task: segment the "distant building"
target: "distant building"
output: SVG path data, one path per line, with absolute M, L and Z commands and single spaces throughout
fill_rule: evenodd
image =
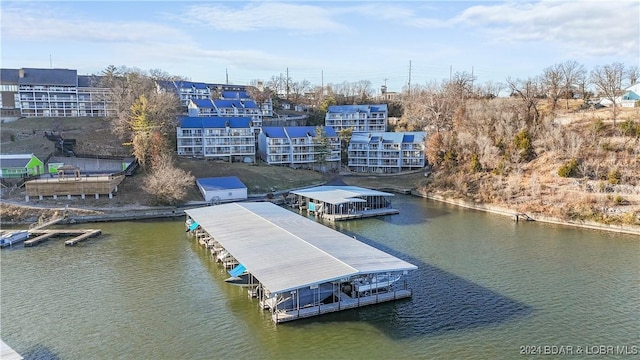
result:
M 251 124 L 252 120 L 248 117 L 192 117 L 186 116 L 180 118 L 177 130 L 177 154 L 183 156 L 195 156 L 214 159 L 222 159 L 232 161 L 255 162 L 255 138 Z
M 247 188 L 245 184 L 243 184 L 239 178 L 235 176 L 231 176 L 227 177 L 222 177 L 200 178 L 196 179 L 197 186 L 203 196 L 204 200 L 208 202 L 225 202 L 242 200 L 246 200 L 248 196 L 247 193 Z
M 188 114 L 193 117 L 200 116 L 234 117 L 249 117 L 252 121 L 252 127 L 259 129 L 262 125 L 262 113 L 261 111 L 253 100 L 202 99 L 190 99 L 188 106 Z
M 420 169 L 425 166 L 425 132 L 385 132 L 379 133 L 353 132 L 348 149 L 348 166 L 351 171 L 367 173 L 398 173 L 404 171 Z
M 0 69 L 2 100 L 1 107 L 3 116 L 42 117 L 50 117 L 105 116 L 113 114 L 115 110 L 107 100 L 108 89 L 99 87 L 100 77 L 90 76 L 78 76 L 76 70 L 64 69 L 52 69 L 23 68 L 19 69 Z
M 180 99 L 180 103 L 186 108 L 189 104 L 189 100 L 202 99 L 211 99 L 211 89 L 205 83 L 185 81 L 174 81 L 175 90 Z
M 17 118 L 21 116 L 19 92 L 19 69 L 0 69 L 0 116 L 5 117 L 12 117 Z
M 333 170 L 338 169 L 340 165 L 340 141 L 334 129 L 330 127 L 323 127 L 324 135 L 327 141 L 324 150 L 318 143 L 318 135 L 316 132 L 316 127 L 310 126 L 298 126 L 296 127 L 263 127 L 258 137 L 258 151 L 260 158 L 268 164 L 273 165 L 284 165 L 296 168 L 301 168 L 314 169 L 322 171 Z
M 325 117 L 325 125 L 332 127 L 338 133 L 344 129 L 353 129 L 354 132 L 383 132 L 387 130 L 387 125 L 388 109 L 386 104 L 379 104 L 377 105 L 338 105 L 329 107 Z

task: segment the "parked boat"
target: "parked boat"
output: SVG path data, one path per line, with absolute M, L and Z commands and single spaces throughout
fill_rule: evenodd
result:
M 388 288 L 394 283 L 400 279 L 402 275 L 400 274 L 376 274 L 372 275 L 369 275 L 359 278 L 354 281 L 355 290 L 360 293 L 369 292 L 373 290 L 384 289 Z
M 29 232 L 26 230 L 17 230 L 15 231 L 11 231 L 7 233 L 2 234 L 0 238 L 0 249 L 26 240 L 29 236 Z

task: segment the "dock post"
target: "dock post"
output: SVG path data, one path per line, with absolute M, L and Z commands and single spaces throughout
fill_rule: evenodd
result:
M 99 199 L 99 194 L 95 194 L 95 199 Z
M 83 192 L 81 195 L 81 199 L 85 199 L 85 195 Z
M 71 200 L 71 194 L 68 194 L 67 197 L 68 200 Z
M 113 194 L 111 193 L 109 193 L 109 199 L 112 199 L 113 198 Z
M 57 195 L 55 193 L 53 196 L 54 201 L 55 200 L 57 199 Z
M 25 198 L 25 202 L 29 202 L 29 195 L 26 195 Z
M 39 200 L 43 200 L 43 196 L 41 195 L 39 195 Z

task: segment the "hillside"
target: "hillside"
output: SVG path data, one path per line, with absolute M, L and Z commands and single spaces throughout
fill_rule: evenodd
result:
M 583 111 L 572 110 L 559 112 L 554 120 L 549 122 L 531 146 L 535 156 L 529 161 L 516 161 L 508 171 L 499 172 L 489 164 L 499 162 L 499 158 L 487 151 L 481 158 L 483 171 L 469 171 L 468 158 L 462 151 L 458 156 L 458 167 L 454 169 L 437 169 L 426 178 L 423 172 L 394 176 L 350 175 L 344 174 L 336 179 L 336 174 L 325 175 L 310 171 L 256 164 L 233 163 L 180 158 L 177 165 L 197 177 L 238 176 L 247 186 L 250 195 L 259 195 L 312 185 L 332 180 L 352 185 L 380 189 L 416 189 L 427 194 L 465 201 L 472 204 L 486 204 L 525 213 L 535 218 L 544 216 L 573 221 L 594 221 L 602 223 L 640 226 L 640 144 L 637 139 L 621 135 L 610 118 L 610 111 L 606 109 Z M 77 140 L 76 152 L 97 155 L 126 155 L 130 152 L 110 133 L 108 121 L 101 119 L 76 118 L 72 119 L 23 119 L 9 123 L 3 123 L 1 129 L 1 153 L 34 153 L 44 160 L 54 149 L 54 144 L 43 136 L 45 130 L 57 131 L 65 138 L 73 138 Z M 72 199 L 70 205 L 88 208 L 113 207 L 130 207 L 154 205 L 152 198 L 142 190 L 142 173 L 124 180 L 115 199 Z M 618 125 L 628 119 L 640 125 L 640 109 L 623 109 L 618 118 Z M 580 160 L 575 173 L 568 177 L 558 176 L 558 170 L 574 158 Z M 70 202 L 66 200 L 45 199 L 31 204 L 64 206 Z M 25 198 L 19 190 L 3 191 L 3 198 L 17 200 Z M 202 200 L 194 185 L 186 201 Z M 464 141 L 464 136 L 473 137 L 461 131 L 458 137 Z M 475 142 L 479 143 L 480 135 L 475 135 Z

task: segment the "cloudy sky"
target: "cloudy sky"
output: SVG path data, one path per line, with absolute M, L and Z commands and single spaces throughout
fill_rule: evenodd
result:
M 78 69 L 79 74 L 97 74 L 109 65 L 136 67 L 144 70 L 157 69 L 203 82 L 224 83 L 228 73 L 229 83 L 246 84 L 255 79 L 269 80 L 273 76 L 287 73 L 295 81 L 305 79 L 316 85 L 368 80 L 377 88 L 386 82 L 390 91 L 399 91 L 409 82 L 419 84 L 448 78 L 450 72 L 473 71 L 479 82 L 504 81 L 507 77 L 522 78 L 539 75 L 545 67 L 573 59 L 591 70 L 596 66 L 616 62 L 638 66 L 640 61 L 640 4 L 637 0 L 567 1 L 322 1 L 104 1 L 2 1 L 1 6 L 1 68 L 33 67 Z

